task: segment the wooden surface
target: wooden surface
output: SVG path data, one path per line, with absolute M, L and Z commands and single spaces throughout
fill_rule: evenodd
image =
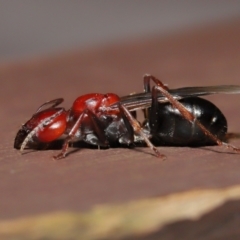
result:
M 104 93 L 113 92 L 121 96 L 134 92 L 141 92 L 143 88 L 142 83 L 143 74 L 150 73 L 160 78 L 171 88 L 187 86 L 231 84 L 240 84 L 240 21 L 233 22 L 199 29 L 164 37 L 151 37 L 130 42 L 94 49 L 83 50 L 45 58 L 36 58 L 16 63 L 4 63 L 0 65 L 0 75 L 1 83 L 0 94 L 1 116 L 0 171 L 1 175 L 0 188 L 0 219 L 4 221 L 43 214 L 49 214 L 60 211 L 81 212 L 90 211 L 95 205 L 122 204 L 133 201 L 198 189 L 219 189 L 236 185 L 240 185 L 240 155 L 219 146 L 195 148 L 158 147 L 159 151 L 168 157 L 166 162 L 156 158 L 148 148 L 137 148 L 133 149 L 119 148 L 100 150 L 86 148 L 80 149 L 71 149 L 71 153 L 64 159 L 60 161 L 54 161 L 50 158 L 60 150 L 36 151 L 27 151 L 21 156 L 18 150 L 13 149 L 14 138 L 22 123 L 29 119 L 36 109 L 44 102 L 58 97 L 65 97 L 64 107 L 69 108 L 76 97 L 85 93 L 96 92 Z M 237 135 L 240 131 L 240 95 L 218 95 L 209 97 L 223 112 L 228 119 L 229 131 Z M 240 138 L 231 138 L 229 142 L 240 147 Z

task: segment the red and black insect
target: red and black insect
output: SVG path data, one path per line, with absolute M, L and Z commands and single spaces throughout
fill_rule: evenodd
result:
M 194 146 L 211 145 L 215 144 L 224 145 L 240 153 L 240 149 L 233 146 L 223 141 L 227 132 L 227 123 L 226 119 L 219 109 L 213 103 L 198 97 L 200 96 L 218 93 L 224 93 L 233 94 L 240 93 L 240 86 L 235 86 L 227 85 L 221 86 L 193 87 L 174 89 L 169 89 L 158 79 L 150 75 L 144 75 L 144 93 L 135 94 L 119 98 L 116 94 L 110 93 L 104 94 L 92 93 L 81 96 L 76 99 L 69 111 L 57 106 L 63 102 L 62 98 L 57 99 L 47 102 L 40 106 L 36 112 L 22 127 L 17 134 L 14 143 L 14 147 L 23 151 L 26 146 L 33 147 L 46 144 L 54 141 L 63 135 L 66 135 L 61 153 L 53 158 L 58 159 L 65 157 L 69 144 L 73 139 L 77 139 L 93 145 L 108 147 L 117 143 L 127 145 L 131 145 L 138 142 L 145 142 L 155 153 L 158 157 L 164 157 L 156 148 L 151 141 L 158 145 Z M 129 113 L 140 109 L 144 109 L 146 120 L 141 124 Z M 150 87 L 150 80 L 155 83 L 151 91 Z

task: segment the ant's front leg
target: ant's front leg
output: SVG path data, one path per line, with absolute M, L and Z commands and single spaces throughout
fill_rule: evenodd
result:
M 102 146 L 108 146 L 108 142 L 105 136 L 105 134 L 102 127 L 100 125 L 99 121 L 97 121 L 97 118 L 93 112 L 92 112 L 88 109 L 87 109 L 83 111 L 83 112 L 78 118 L 74 124 L 64 142 L 61 153 L 56 156 L 52 157 L 57 160 L 65 157 L 66 155 L 69 144 L 76 134 L 77 132 L 80 128 L 84 118 L 85 116 L 89 122 L 89 127 L 93 129 L 92 130 L 97 136 L 99 143 L 101 143 Z
M 224 145 L 224 146 L 233 150 L 239 153 L 240 153 L 240 148 L 238 148 L 232 145 L 222 141 L 203 126 L 190 111 L 186 108 L 168 92 L 168 90 L 161 81 L 150 75 L 146 75 L 145 77 L 147 82 L 151 80 L 153 80 L 156 84 L 157 85 L 153 87 L 152 94 L 152 111 L 156 111 L 157 113 L 157 93 L 159 92 L 165 96 L 172 105 L 174 108 L 178 109 L 178 110 L 185 119 L 192 123 L 195 123 L 203 132 L 206 136 L 207 136 L 218 145 Z M 151 116 L 154 118 L 153 121 L 157 121 L 157 116 Z M 154 123 L 156 126 L 155 122 Z

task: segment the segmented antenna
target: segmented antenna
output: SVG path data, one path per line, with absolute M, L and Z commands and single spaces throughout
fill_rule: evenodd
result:
M 21 145 L 20 152 L 24 152 L 23 151 L 25 148 L 28 142 L 32 139 L 33 135 L 37 133 L 40 130 L 42 130 L 47 126 L 52 123 L 54 119 L 60 115 L 63 111 L 65 109 L 60 109 L 60 110 L 51 116 L 42 121 L 29 133 L 24 140 Z

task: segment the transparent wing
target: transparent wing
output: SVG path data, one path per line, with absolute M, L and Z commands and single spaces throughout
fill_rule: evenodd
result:
M 187 87 L 175 89 L 170 89 L 169 91 L 176 99 L 180 99 L 188 97 L 201 96 L 215 94 L 240 94 L 240 86 L 236 85 L 218 85 L 220 86 L 216 86 L 194 87 Z M 151 93 L 136 93 L 138 94 L 134 94 L 121 97 L 121 103 L 129 109 L 127 110 L 133 111 L 150 107 L 151 103 Z M 158 98 L 159 102 L 168 102 L 167 98 L 165 97 L 160 93 L 159 94 Z

